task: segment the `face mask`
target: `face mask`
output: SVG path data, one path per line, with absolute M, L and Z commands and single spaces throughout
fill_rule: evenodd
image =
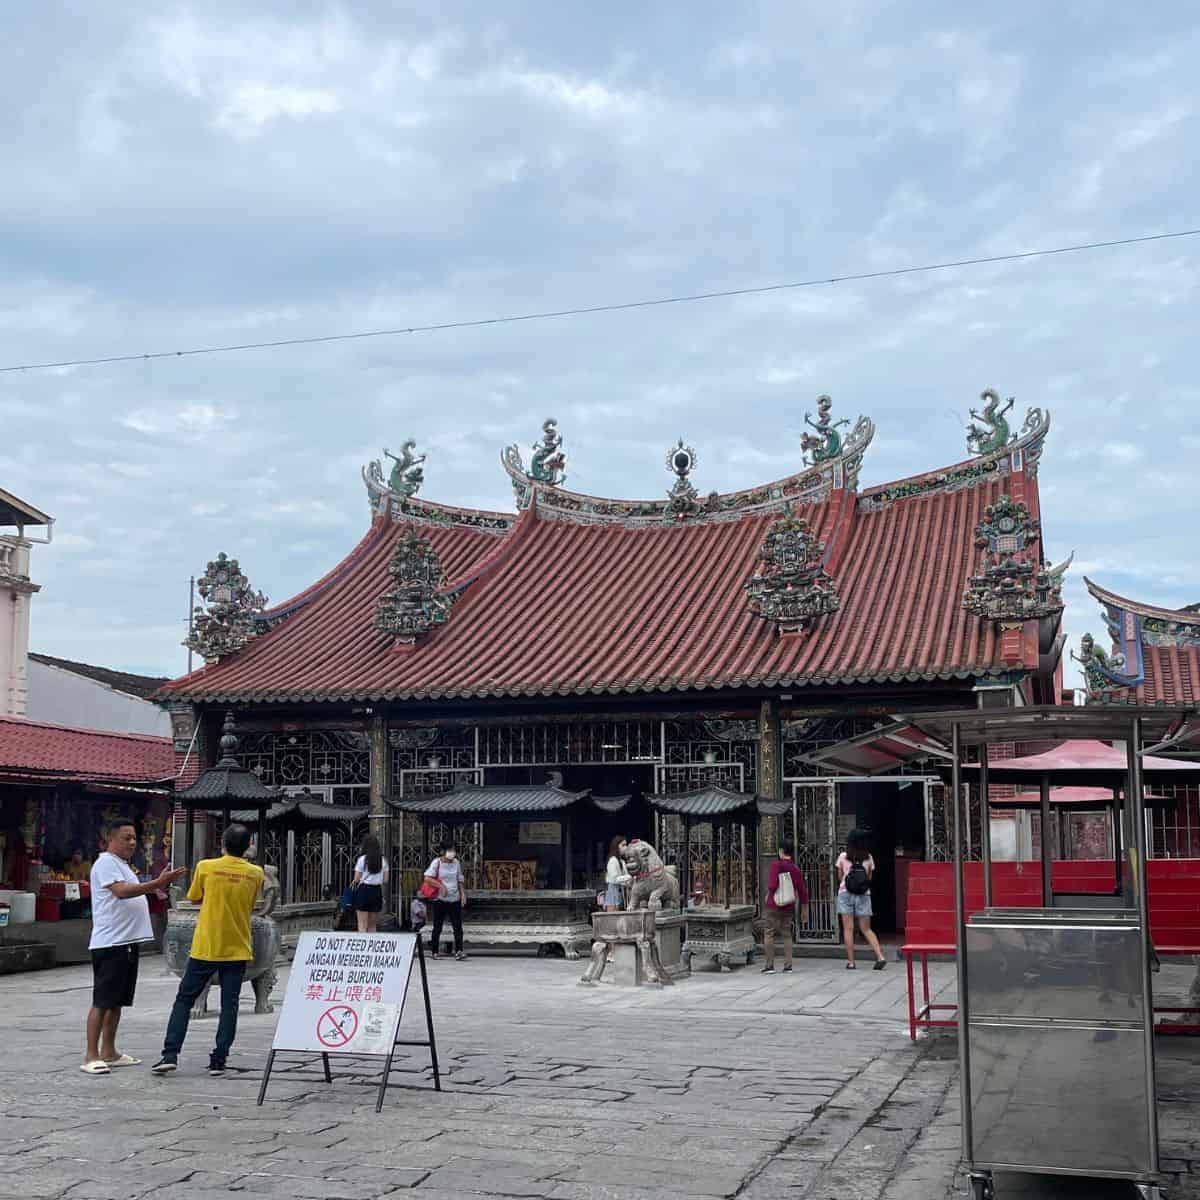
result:
M 448 851 L 445 856 L 447 860 L 453 862 L 456 858 L 456 852 L 452 851 Z

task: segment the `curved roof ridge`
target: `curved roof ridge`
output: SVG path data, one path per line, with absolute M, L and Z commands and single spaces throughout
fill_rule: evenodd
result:
M 1103 587 L 1096 583 L 1085 575 L 1083 579 L 1088 590 L 1092 597 L 1103 604 L 1110 604 L 1114 607 L 1140 615 L 1155 618 L 1160 618 L 1184 624 L 1200 625 L 1200 613 L 1187 607 L 1174 609 L 1153 605 L 1130 599 Z
M 360 557 L 365 556 L 375 544 L 388 530 L 388 523 L 377 516 L 373 518 L 368 530 L 347 555 L 324 575 L 290 599 L 265 610 L 261 616 L 273 625 L 284 619 L 311 601 L 346 574 L 356 564 Z
M 514 548 L 521 543 L 536 520 L 536 510 L 532 507 L 519 514 L 508 531 L 498 539 L 498 544 L 481 559 L 452 581 L 447 582 L 438 592 L 443 595 L 459 595 L 468 587 L 491 572 L 513 552 Z
M 1048 410 L 1033 408 L 1028 413 L 1022 432 L 1011 441 L 999 448 L 945 467 L 923 472 L 866 488 L 860 492 L 860 502 L 869 508 L 938 491 L 977 486 L 997 473 L 1008 474 L 1005 461 L 1020 453 L 1024 467 L 1035 477 L 1044 441 L 1050 429 L 1050 414 Z

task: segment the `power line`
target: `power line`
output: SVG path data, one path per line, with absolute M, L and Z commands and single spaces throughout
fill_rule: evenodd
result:
M 955 268 L 1018 261 L 1086 251 L 1200 236 L 1198 228 L 1150 235 L 932 263 L 893 269 L 853 273 L 788 282 L 623 302 L 475 319 L 337 334 L 144 353 L 118 354 L 94 358 L 21 364 L 0 367 L 0 373 L 110 364 L 228 353 L 473 328 L 622 311 L 737 297 L 934 272 Z

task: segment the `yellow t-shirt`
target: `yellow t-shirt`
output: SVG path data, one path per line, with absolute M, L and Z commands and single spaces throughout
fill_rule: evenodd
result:
M 212 962 L 249 961 L 254 958 L 251 943 L 251 914 L 264 880 L 264 870 L 239 857 L 224 855 L 218 859 L 205 859 L 197 864 L 187 899 L 202 904 L 190 951 L 191 957 Z

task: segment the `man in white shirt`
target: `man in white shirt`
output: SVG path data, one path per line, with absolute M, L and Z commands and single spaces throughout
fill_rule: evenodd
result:
M 165 869 L 157 878 L 142 884 L 129 865 L 139 845 L 133 821 L 117 817 L 106 824 L 107 850 L 98 856 L 90 874 L 92 906 L 92 934 L 89 944 L 94 972 L 93 1000 L 87 1021 L 87 1052 L 80 1070 L 91 1075 L 109 1074 L 111 1068 L 136 1065 L 141 1061 L 118 1051 L 115 1040 L 122 1008 L 133 1004 L 137 978 L 140 943 L 154 941 L 146 895 L 166 888 L 186 873 L 185 868 Z

